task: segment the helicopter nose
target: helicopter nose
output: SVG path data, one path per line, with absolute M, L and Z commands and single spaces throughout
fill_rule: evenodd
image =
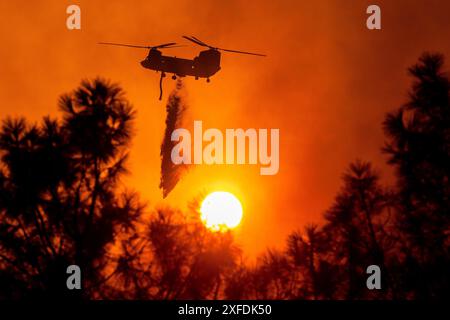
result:
M 142 67 L 147 68 L 148 68 L 148 60 L 142 60 L 140 63 Z

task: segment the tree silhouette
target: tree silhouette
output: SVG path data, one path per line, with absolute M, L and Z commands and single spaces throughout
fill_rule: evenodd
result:
M 252 292 L 253 298 L 260 299 L 287 299 L 292 298 L 292 285 L 290 276 L 292 269 L 287 256 L 281 251 L 272 249 L 268 249 L 265 253 L 258 258 L 256 267 L 252 269 L 251 283 L 253 288 Z
M 450 285 L 448 272 L 450 265 L 450 244 L 449 240 L 450 220 L 450 113 L 449 94 L 450 86 L 448 76 L 442 71 L 444 60 L 443 55 L 426 53 L 419 59 L 419 63 L 409 69 L 409 73 L 415 79 L 409 95 L 411 99 L 403 106 L 386 116 L 384 127 L 388 140 L 384 150 L 389 156 L 389 163 L 396 167 L 398 180 L 397 188 L 398 198 L 398 227 L 404 239 L 403 252 L 404 250 L 405 287 L 409 287 L 415 296 L 424 298 L 449 296 L 448 290 Z
M 370 163 L 358 161 L 350 165 L 343 177 L 344 184 L 336 197 L 335 202 L 325 215 L 327 222 L 323 230 L 333 239 L 335 260 L 337 264 L 342 264 L 341 274 L 343 278 L 341 284 L 345 287 L 343 294 L 346 299 L 362 298 L 367 290 L 365 286 L 365 268 L 372 264 L 380 266 L 385 273 L 385 279 L 388 272 L 385 259 L 386 251 L 392 249 L 392 244 L 384 228 L 389 218 L 388 209 L 390 202 L 389 193 L 380 186 L 378 176 L 373 170 Z
M 293 270 L 299 272 L 299 277 L 301 280 L 301 284 L 294 296 L 298 298 L 309 298 L 313 299 L 330 298 L 333 296 L 334 286 L 332 278 L 328 276 L 333 274 L 332 266 L 327 260 L 328 252 L 330 245 L 329 240 L 325 233 L 315 224 L 305 226 L 305 233 L 294 232 L 288 236 L 287 243 L 287 254 L 291 259 Z
M 124 98 L 122 88 L 100 79 L 84 81 L 75 91 L 60 98 L 59 104 L 63 114 L 63 122 L 45 117 L 41 125 L 30 125 L 23 119 L 8 119 L 4 121 L 0 134 L 1 165 L 0 184 L 1 191 L 0 210 L 0 273 L 2 278 L 7 278 L 10 285 L 0 287 L 0 297 L 48 297 L 61 298 L 69 296 L 94 297 L 106 278 L 104 273 L 110 259 L 109 250 L 119 236 L 124 237 L 124 230 L 134 227 L 133 223 L 143 209 L 133 194 L 118 193 L 117 183 L 121 175 L 126 172 L 124 165 L 127 157 L 126 148 L 130 140 L 134 113 L 131 106 Z M 66 268 L 72 264 L 79 265 L 83 273 L 83 290 L 68 291 L 66 287 Z
M 231 233 L 212 232 L 206 229 L 198 219 L 199 215 L 192 219 L 188 219 L 184 213 L 170 208 L 162 208 L 154 211 L 141 232 L 137 233 L 135 238 L 122 242 L 122 252 L 120 260 L 116 264 L 117 272 L 111 282 L 114 288 L 108 291 L 113 294 L 107 298 L 130 298 L 167 300 L 168 299 L 216 299 L 223 296 L 225 288 L 225 277 L 235 269 L 240 252 L 234 243 Z

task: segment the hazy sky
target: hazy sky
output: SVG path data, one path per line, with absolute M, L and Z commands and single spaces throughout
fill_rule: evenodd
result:
M 389 176 L 384 157 L 380 152 L 383 142 L 381 123 L 386 112 L 397 107 L 405 101 L 409 84 L 406 69 L 425 51 L 439 51 L 450 57 L 450 2 L 444 0 L 348 1 L 300 1 L 296 0 L 258 1 L 157 0 L 127 1 L 60 1 L 47 0 L 43 1 L 0 1 L 0 8 L 0 96 L 2 115 L 24 115 L 35 122 L 47 114 L 58 116 L 57 105 L 58 96 L 75 88 L 83 78 L 102 76 L 122 85 L 138 113 L 129 167 L 132 174 L 123 183 L 137 190 L 150 206 L 168 204 L 185 208 L 188 201 L 199 194 L 220 189 L 235 193 L 244 204 L 244 220 L 236 232 L 239 242 L 250 255 L 282 244 L 287 234 L 309 222 L 320 222 L 322 212 L 329 207 L 340 184 L 340 178 L 348 163 L 358 158 L 372 161 L 387 182 Z M 259 176 L 259 166 L 206 166 L 193 168 L 164 202 L 158 188 L 160 169 L 159 148 L 164 131 L 165 100 L 159 102 L 158 74 L 142 68 L 139 63 L 147 54 L 146 50 L 101 46 L 95 43 L 105 41 L 153 45 L 174 41 L 190 46 L 167 50 L 167 54 L 193 58 L 200 49 L 181 38 L 183 34 L 194 35 L 208 43 L 227 48 L 268 53 L 267 59 L 231 54 L 222 54 L 222 70 L 211 79 L 211 83 L 190 78 L 185 80 L 188 108 L 186 119 L 188 127 L 195 120 L 203 120 L 204 127 L 229 128 L 280 128 L 280 172 L 275 176 Z M 378 4 L 382 10 L 382 31 L 370 31 L 365 28 L 366 9 L 369 4 Z M 82 31 L 66 30 L 66 7 L 71 4 L 79 4 L 82 11 Z M 169 77 L 165 79 L 165 98 L 175 85 Z

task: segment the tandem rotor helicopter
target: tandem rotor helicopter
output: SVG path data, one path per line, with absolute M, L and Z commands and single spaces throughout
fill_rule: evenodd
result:
M 200 78 L 206 78 L 206 82 L 210 82 L 210 77 L 217 73 L 221 69 L 220 65 L 221 51 L 242 54 L 265 57 L 266 55 L 257 53 L 220 48 L 209 45 L 193 36 L 184 36 L 182 37 L 200 46 L 208 48 L 208 49 L 200 52 L 198 56 L 193 59 L 187 59 L 170 56 L 166 56 L 162 54 L 161 49 L 180 47 L 177 43 L 172 42 L 154 46 L 145 46 L 106 42 L 101 42 L 98 44 L 119 46 L 135 48 L 149 49 L 148 56 L 140 63 L 143 67 L 157 72 L 161 72 L 160 83 L 160 95 L 159 100 L 162 100 L 162 81 L 167 73 L 173 74 L 171 78 L 175 80 L 179 77 L 192 76 L 197 80 Z

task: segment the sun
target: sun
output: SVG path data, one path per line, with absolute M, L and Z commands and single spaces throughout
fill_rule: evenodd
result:
M 213 231 L 225 231 L 237 227 L 241 221 L 243 213 L 242 206 L 238 198 L 229 192 L 217 191 L 218 192 L 213 192 L 206 196 L 201 205 L 200 209 L 201 219 L 207 228 Z

